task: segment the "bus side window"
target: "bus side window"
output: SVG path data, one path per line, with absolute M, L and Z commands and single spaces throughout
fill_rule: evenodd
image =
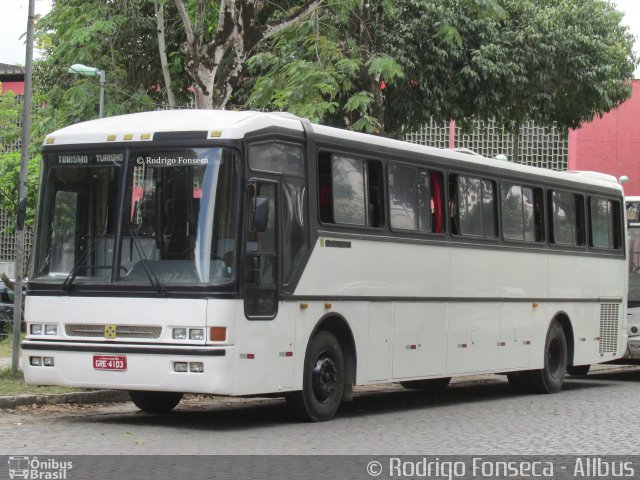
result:
M 574 246 L 581 246 L 585 244 L 584 233 L 584 202 L 582 196 L 571 193 L 559 191 L 549 191 L 550 200 L 549 205 L 551 221 L 551 244 Z
M 451 232 L 455 235 L 486 238 L 494 239 L 497 235 L 496 214 L 496 190 L 494 181 L 466 175 L 451 175 L 449 181 Z
M 542 215 L 542 190 L 538 188 L 526 187 L 505 182 L 501 184 L 501 203 L 503 239 L 510 241 L 533 242 L 540 242 L 544 240 L 543 236 Z
M 375 227 L 381 227 L 384 223 L 383 179 L 381 162 L 321 152 L 318 158 L 318 215 L 321 222 L 348 225 Z
M 589 200 L 589 221 L 590 233 L 589 231 L 590 246 L 595 248 L 612 249 L 610 250 L 621 248 L 620 219 L 620 209 L 619 202 L 597 197 L 591 197 Z

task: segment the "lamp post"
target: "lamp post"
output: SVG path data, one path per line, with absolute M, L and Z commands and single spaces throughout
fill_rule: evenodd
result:
M 103 118 L 104 114 L 104 97 L 105 75 L 105 70 L 99 70 L 98 68 L 86 66 L 82 64 L 74 64 L 69 68 L 68 73 L 74 74 L 78 74 L 88 76 L 98 76 L 99 78 L 100 91 L 99 108 L 99 118 Z

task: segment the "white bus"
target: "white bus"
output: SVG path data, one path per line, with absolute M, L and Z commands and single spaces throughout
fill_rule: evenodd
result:
M 592 364 L 620 358 L 628 342 L 625 329 L 626 257 L 622 190 L 613 177 L 592 173 L 560 173 L 316 125 L 291 115 L 224 111 L 164 111 L 107 118 L 70 126 L 46 136 L 36 238 L 26 308 L 28 335 L 22 346 L 27 383 L 128 390 L 135 405 L 147 412 L 170 411 L 185 393 L 283 396 L 303 420 L 330 420 L 341 402 L 352 399 L 352 385 L 398 382 L 408 388 L 445 387 L 452 376 L 494 372 L 507 373 L 511 385 L 518 390 L 549 393 L 560 391 L 566 370 L 578 372 Z
M 627 330 L 629 338 L 628 345 L 627 359 L 636 360 L 640 360 L 640 197 L 636 196 L 629 196 L 625 198 L 627 213 L 628 250 L 629 266 L 629 282 L 627 320 Z

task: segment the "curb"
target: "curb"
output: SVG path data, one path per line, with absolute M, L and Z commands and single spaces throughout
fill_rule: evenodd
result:
M 98 390 L 96 391 L 80 392 L 60 394 L 41 394 L 33 395 L 29 394 L 12 396 L 0 397 L 0 409 L 11 409 L 19 406 L 32 405 L 76 404 L 116 403 L 120 403 L 129 401 L 129 396 L 126 391 L 104 390 Z

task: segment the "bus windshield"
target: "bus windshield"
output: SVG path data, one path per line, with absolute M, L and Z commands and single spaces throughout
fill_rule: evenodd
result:
M 71 282 L 158 285 L 200 284 L 219 285 L 231 282 L 235 274 L 238 165 L 234 151 L 226 148 L 182 148 L 167 150 L 134 150 L 127 152 L 52 154 L 45 159 L 46 170 L 40 214 L 40 235 L 35 254 L 35 280 L 62 282 L 65 287 Z M 124 157 L 131 165 L 125 169 Z

